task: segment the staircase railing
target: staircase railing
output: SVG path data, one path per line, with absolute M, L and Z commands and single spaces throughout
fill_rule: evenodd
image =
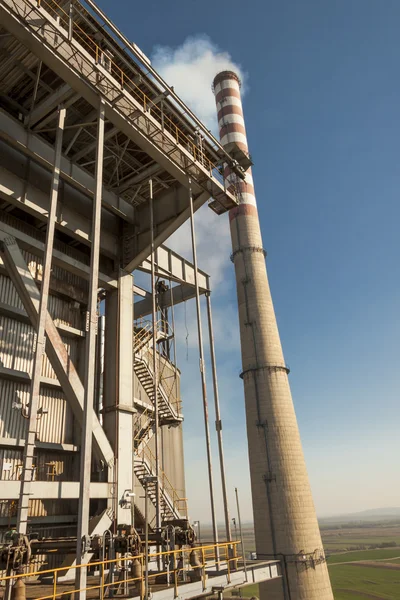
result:
M 187 513 L 187 498 L 182 498 L 178 493 L 163 470 L 159 467 L 159 480 L 161 492 L 162 494 L 164 491 L 164 496 L 168 504 L 172 504 L 171 507 L 176 515 L 180 515 L 181 518 L 188 518 Z M 148 446 L 144 446 L 136 455 L 142 462 L 147 463 L 151 475 L 156 475 L 156 459 L 153 453 Z
M 149 408 L 145 408 L 143 411 L 138 413 L 134 422 L 133 429 L 134 432 L 133 443 L 134 448 L 137 449 L 140 445 L 147 438 L 146 445 L 151 438 L 151 436 L 147 437 L 150 431 L 152 430 L 154 424 L 153 411 Z
M 156 358 L 158 365 L 159 392 L 173 410 L 174 415 L 177 416 L 181 413 L 181 401 L 178 395 L 178 385 L 177 372 L 176 367 L 157 351 Z M 135 360 L 143 362 L 147 368 L 151 377 L 153 377 L 154 354 L 152 330 L 152 322 L 148 320 L 140 320 L 135 323 L 133 344 L 134 350 Z M 159 341 L 170 337 L 174 334 L 168 322 L 160 319 L 156 324 L 156 339 Z

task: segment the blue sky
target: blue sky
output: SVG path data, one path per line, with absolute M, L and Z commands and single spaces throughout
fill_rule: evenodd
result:
M 290 380 L 316 506 L 320 516 L 400 504 L 399 458 L 399 378 L 400 302 L 398 225 L 400 221 L 400 114 L 399 41 L 400 5 L 397 0 L 302 0 L 254 0 L 246 4 L 236 0 L 226 3 L 184 1 L 151 2 L 151 9 L 130 0 L 98 0 L 101 6 L 120 28 L 160 66 L 169 83 L 206 119 L 210 119 L 210 53 L 217 66 L 228 58 L 242 69 L 246 91 L 243 101 L 264 244 L 268 252 L 267 266 L 286 359 L 291 369 Z M 245 520 L 251 518 L 242 388 L 239 378 L 240 360 L 233 267 L 230 262 L 228 221 L 203 213 L 198 218 L 201 265 L 213 274 L 215 319 L 218 336 L 217 353 L 232 517 L 234 485 L 239 486 Z M 201 407 L 193 305 L 188 305 L 185 313 L 189 331 L 188 356 L 186 360 L 184 310 L 177 313 L 180 363 L 183 374 L 187 482 L 192 519 L 210 519 L 204 499 L 206 480 L 201 420 Z M 187 237 L 184 229 L 174 243 L 185 253 Z M 196 80 L 185 78 L 184 55 Z

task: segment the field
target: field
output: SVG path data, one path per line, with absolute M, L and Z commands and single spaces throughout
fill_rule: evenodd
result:
M 382 567 L 368 566 L 364 564 L 359 567 L 356 562 L 352 564 L 345 564 L 331 565 L 329 570 L 332 584 L 334 590 L 335 600 L 356 600 L 361 598 L 377 600 L 396 600 L 400 598 L 400 568 L 391 569 Z
M 384 521 L 380 523 L 336 524 L 330 526 L 324 524 L 321 528 L 322 539 L 326 553 L 335 600 L 400 600 L 400 523 Z M 244 545 L 247 553 L 255 550 L 254 530 L 252 525 L 246 524 L 243 528 Z M 240 595 L 245 598 L 255 596 L 259 597 L 257 584 L 242 588 Z M 225 538 L 221 529 L 220 539 Z M 211 531 L 207 532 L 207 537 L 211 538 Z M 386 545 L 391 547 L 376 547 Z

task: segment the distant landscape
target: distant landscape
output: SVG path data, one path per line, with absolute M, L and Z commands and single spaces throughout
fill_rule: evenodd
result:
M 400 508 L 385 508 L 364 511 L 348 515 L 325 517 L 319 520 L 322 539 L 327 559 L 335 600 L 400 600 Z M 255 550 L 254 526 L 246 522 L 243 526 L 244 546 L 247 554 Z M 258 596 L 258 586 L 252 585 L 244 588 L 240 592 L 242 597 Z M 211 527 L 202 526 L 202 540 L 211 539 Z M 224 529 L 220 527 L 220 540 L 224 539 Z M 235 527 L 231 533 L 235 537 Z

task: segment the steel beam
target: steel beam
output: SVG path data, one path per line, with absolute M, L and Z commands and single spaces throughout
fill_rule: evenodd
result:
M 42 500 L 51 499 L 59 500 L 64 499 L 78 499 L 80 491 L 80 482 L 58 481 L 51 482 L 47 481 L 33 481 L 31 484 L 30 496 L 31 500 L 38 499 Z M 6 500 L 13 500 L 19 497 L 20 481 L 1 481 L 1 499 Z M 110 484 L 106 483 L 91 482 L 88 492 L 88 499 L 93 498 L 106 499 L 110 494 Z
M 83 400 L 84 396 L 82 383 L 53 321 L 47 312 L 46 325 L 46 334 L 47 338 L 46 351 L 48 357 L 65 394 L 79 423 L 82 423 L 83 415 Z M 37 326 L 40 297 L 39 291 L 28 268 L 15 239 L 9 236 L 0 230 L 0 255 L 15 286 L 26 311 L 33 326 Z M 112 449 L 96 416 L 93 416 L 93 435 L 95 443 L 96 456 L 108 466 L 113 465 L 114 457 Z
M 79 447 L 75 445 L 71 444 L 62 443 L 42 442 L 38 440 L 35 440 L 35 448 L 49 451 L 53 452 L 57 452 L 74 453 L 79 452 Z M 0 437 L 0 447 L 5 448 L 13 448 L 15 449 L 24 448 L 25 444 L 25 439 L 9 438 Z
M 30 158 L 51 172 L 54 162 L 54 148 L 37 135 L 24 129 L 23 125 L 6 113 L 4 110 L 0 109 L 0 138 L 26 156 Z M 72 161 L 63 156 L 61 163 L 61 178 L 67 183 L 90 198 L 93 198 L 95 183 L 94 177 L 78 166 L 73 164 Z M 104 188 L 102 198 L 103 206 L 118 216 L 130 223 L 134 223 L 134 210 L 131 205 L 111 191 Z
M 97 140 L 90 143 L 84 148 L 72 156 L 72 162 L 76 162 L 85 156 L 86 156 L 96 149 L 97 145 Z M 104 136 L 104 142 L 108 141 L 111 138 L 119 132 L 119 128 L 114 127 L 108 131 Z
M 48 194 L 37 187 L 26 181 L 17 174 L 5 168 L 0 165 L 0 197 L 44 222 L 48 222 L 49 207 Z M 90 218 L 82 213 L 85 209 L 90 210 L 91 199 L 80 196 L 81 212 L 79 212 L 79 205 L 76 197 L 69 197 L 68 191 L 64 188 L 63 201 L 59 203 L 55 222 L 57 229 L 62 230 L 72 238 L 86 245 L 90 245 L 91 231 L 91 225 Z M 118 236 L 104 229 L 102 240 L 102 253 L 114 259 L 118 256 Z M 43 185 L 46 173 L 43 178 L 41 185 Z M 49 177 L 49 188 L 51 186 Z
M 177 253 L 162 244 L 155 250 L 155 268 L 157 276 L 162 277 L 183 284 L 195 285 L 194 268 L 194 264 Z M 209 275 L 198 268 L 197 278 L 199 287 L 201 292 L 210 291 L 210 286 Z M 138 269 L 148 273 L 151 273 L 151 259 L 148 258 L 139 265 Z
M 42 120 L 51 113 L 53 119 L 55 115 L 54 112 L 60 104 L 65 104 L 65 102 L 69 100 L 71 96 L 76 96 L 76 94 L 68 84 L 64 84 L 60 87 L 39 104 L 34 107 L 29 116 L 29 125 L 32 129 L 38 122 Z
M 169 290 L 158 295 L 160 307 L 169 308 L 176 305 L 191 299 L 196 296 L 195 288 L 189 284 L 181 284 L 173 287 Z M 151 298 L 148 297 L 135 303 L 135 320 L 151 314 L 152 310 L 152 303 Z
M 84 540 L 89 536 L 90 503 L 89 499 L 92 456 L 92 432 L 94 416 L 96 337 L 100 246 L 101 224 L 101 211 L 104 147 L 105 107 L 104 103 L 100 101 L 98 120 L 95 178 L 96 182 L 93 202 L 91 248 L 91 258 L 90 262 L 91 278 L 89 284 L 89 296 L 87 320 L 87 333 L 85 343 L 84 407 L 81 439 L 80 486 L 76 558 L 77 564 L 83 564 L 87 562 L 89 556 L 85 548 Z M 87 571 L 84 567 L 76 572 L 76 585 L 79 590 L 79 599 L 84 600 L 86 596 L 86 589 Z
M 43 255 L 45 250 L 45 244 L 37 239 L 22 231 L 0 221 L 0 232 L 3 237 L 12 237 L 16 239 L 21 247 L 28 249 L 39 256 Z M 57 249 L 53 249 L 53 260 L 54 264 L 87 280 L 90 278 L 90 266 L 89 266 Z M 118 284 L 114 277 L 101 273 L 99 275 L 99 283 L 106 289 L 116 289 Z M 1 263 L 1 254 L 0 256 L 0 265 Z
M 45 352 L 45 331 L 50 280 L 52 256 L 54 239 L 56 213 L 60 180 L 60 168 L 62 143 L 66 112 L 65 108 L 60 108 L 59 113 L 55 147 L 55 160 L 51 185 L 50 204 L 46 237 L 45 252 L 43 264 L 43 270 L 36 337 L 36 350 L 34 354 L 34 360 L 28 411 L 28 425 L 26 435 L 26 443 L 24 451 L 20 493 L 17 517 L 17 531 L 24 536 L 27 532 L 29 503 L 30 497 L 30 489 L 32 481 L 32 468 L 37 428 L 38 407 L 40 390 L 42 363 Z
M 181 186 L 178 188 L 171 188 L 163 193 L 158 195 L 154 200 L 154 219 L 155 225 L 154 244 L 156 248 L 165 242 L 190 216 L 190 210 L 187 204 L 187 191 L 185 187 Z M 124 270 L 131 272 L 137 268 L 149 257 L 151 250 L 150 229 L 137 232 L 127 225 L 126 236 L 125 234 L 126 242 L 124 246 Z M 140 205 L 137 209 L 137 214 L 138 222 L 147 224 L 150 220 L 148 203 Z M 208 192 L 204 192 L 193 199 L 193 210 L 196 211 L 210 198 Z

